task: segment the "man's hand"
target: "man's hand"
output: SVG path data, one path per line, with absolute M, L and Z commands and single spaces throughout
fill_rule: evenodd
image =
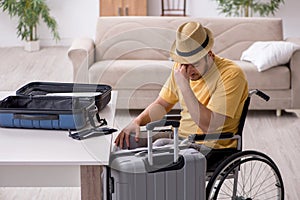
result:
M 170 111 L 173 107 L 174 105 L 169 103 L 160 97 L 159 97 L 151 104 L 137 117 L 132 121 L 120 132 L 115 141 L 116 146 L 120 147 L 122 150 L 124 147 L 124 139 L 127 147 L 130 148 L 130 134 L 135 134 L 135 139 L 136 143 L 140 142 L 144 139 L 140 138 L 140 126 L 144 126 L 148 123 L 152 121 L 155 121 L 163 118 L 166 113 Z
M 125 139 L 126 145 L 129 149 L 130 147 L 130 134 L 136 133 L 135 134 L 135 141 L 137 142 L 139 141 L 140 129 L 140 125 L 138 124 L 134 121 L 133 120 L 130 124 L 121 131 L 115 140 L 115 144 L 121 148 L 122 149 L 123 149 L 124 139 Z
M 174 74 L 176 83 L 178 84 L 179 88 L 181 88 L 185 85 L 189 85 L 189 75 L 187 71 L 187 68 L 190 66 L 184 65 L 180 65 L 180 67 L 174 70 Z

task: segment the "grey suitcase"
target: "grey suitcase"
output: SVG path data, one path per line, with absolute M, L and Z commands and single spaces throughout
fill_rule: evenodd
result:
M 204 156 L 199 152 L 193 149 L 188 149 L 184 146 L 179 149 L 177 132 L 180 122 L 168 121 L 166 125 L 172 125 L 174 128 L 174 146 L 163 147 L 152 149 L 152 131 L 154 127 L 162 125 L 163 121 L 158 121 L 147 125 L 148 135 L 148 148 L 141 148 L 133 150 L 128 150 L 112 153 L 110 160 L 110 165 L 106 169 L 106 178 L 107 182 L 104 183 L 104 199 L 113 200 L 205 200 L 205 186 L 206 160 Z

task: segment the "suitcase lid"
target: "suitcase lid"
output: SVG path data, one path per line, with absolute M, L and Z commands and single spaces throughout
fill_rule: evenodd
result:
M 95 84 L 73 83 L 49 82 L 30 82 L 17 90 L 16 93 L 17 95 L 35 97 L 45 96 L 48 97 L 53 96 L 57 96 L 61 98 L 68 98 L 73 97 L 71 98 L 89 97 L 94 99 L 98 108 L 98 110 L 102 110 L 109 102 L 111 98 L 111 90 L 112 90 L 111 86 L 103 84 Z

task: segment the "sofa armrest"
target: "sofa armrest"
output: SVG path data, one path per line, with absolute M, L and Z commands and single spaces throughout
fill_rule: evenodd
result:
M 294 52 L 290 60 L 291 79 L 292 98 L 291 107 L 291 108 L 296 109 L 300 109 L 300 68 L 300 49 Z M 295 43 L 296 44 L 300 45 L 300 37 L 298 38 L 287 38 L 286 41 Z
M 93 40 L 89 38 L 78 38 L 80 39 L 75 39 L 72 43 L 72 44 L 68 51 L 68 56 L 71 62 L 72 62 L 73 70 L 73 81 L 76 82 L 82 82 L 87 83 L 89 82 L 88 71 L 89 67 L 94 63 L 95 59 L 95 45 Z

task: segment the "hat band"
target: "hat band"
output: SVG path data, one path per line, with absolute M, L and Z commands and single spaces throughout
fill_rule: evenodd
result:
M 201 51 L 203 49 L 207 47 L 205 46 L 207 46 L 209 42 L 209 38 L 207 34 L 206 37 L 206 38 L 204 42 L 197 48 L 189 52 L 185 52 L 179 51 L 176 47 L 176 53 L 180 56 L 185 57 L 189 57 L 194 55 Z

